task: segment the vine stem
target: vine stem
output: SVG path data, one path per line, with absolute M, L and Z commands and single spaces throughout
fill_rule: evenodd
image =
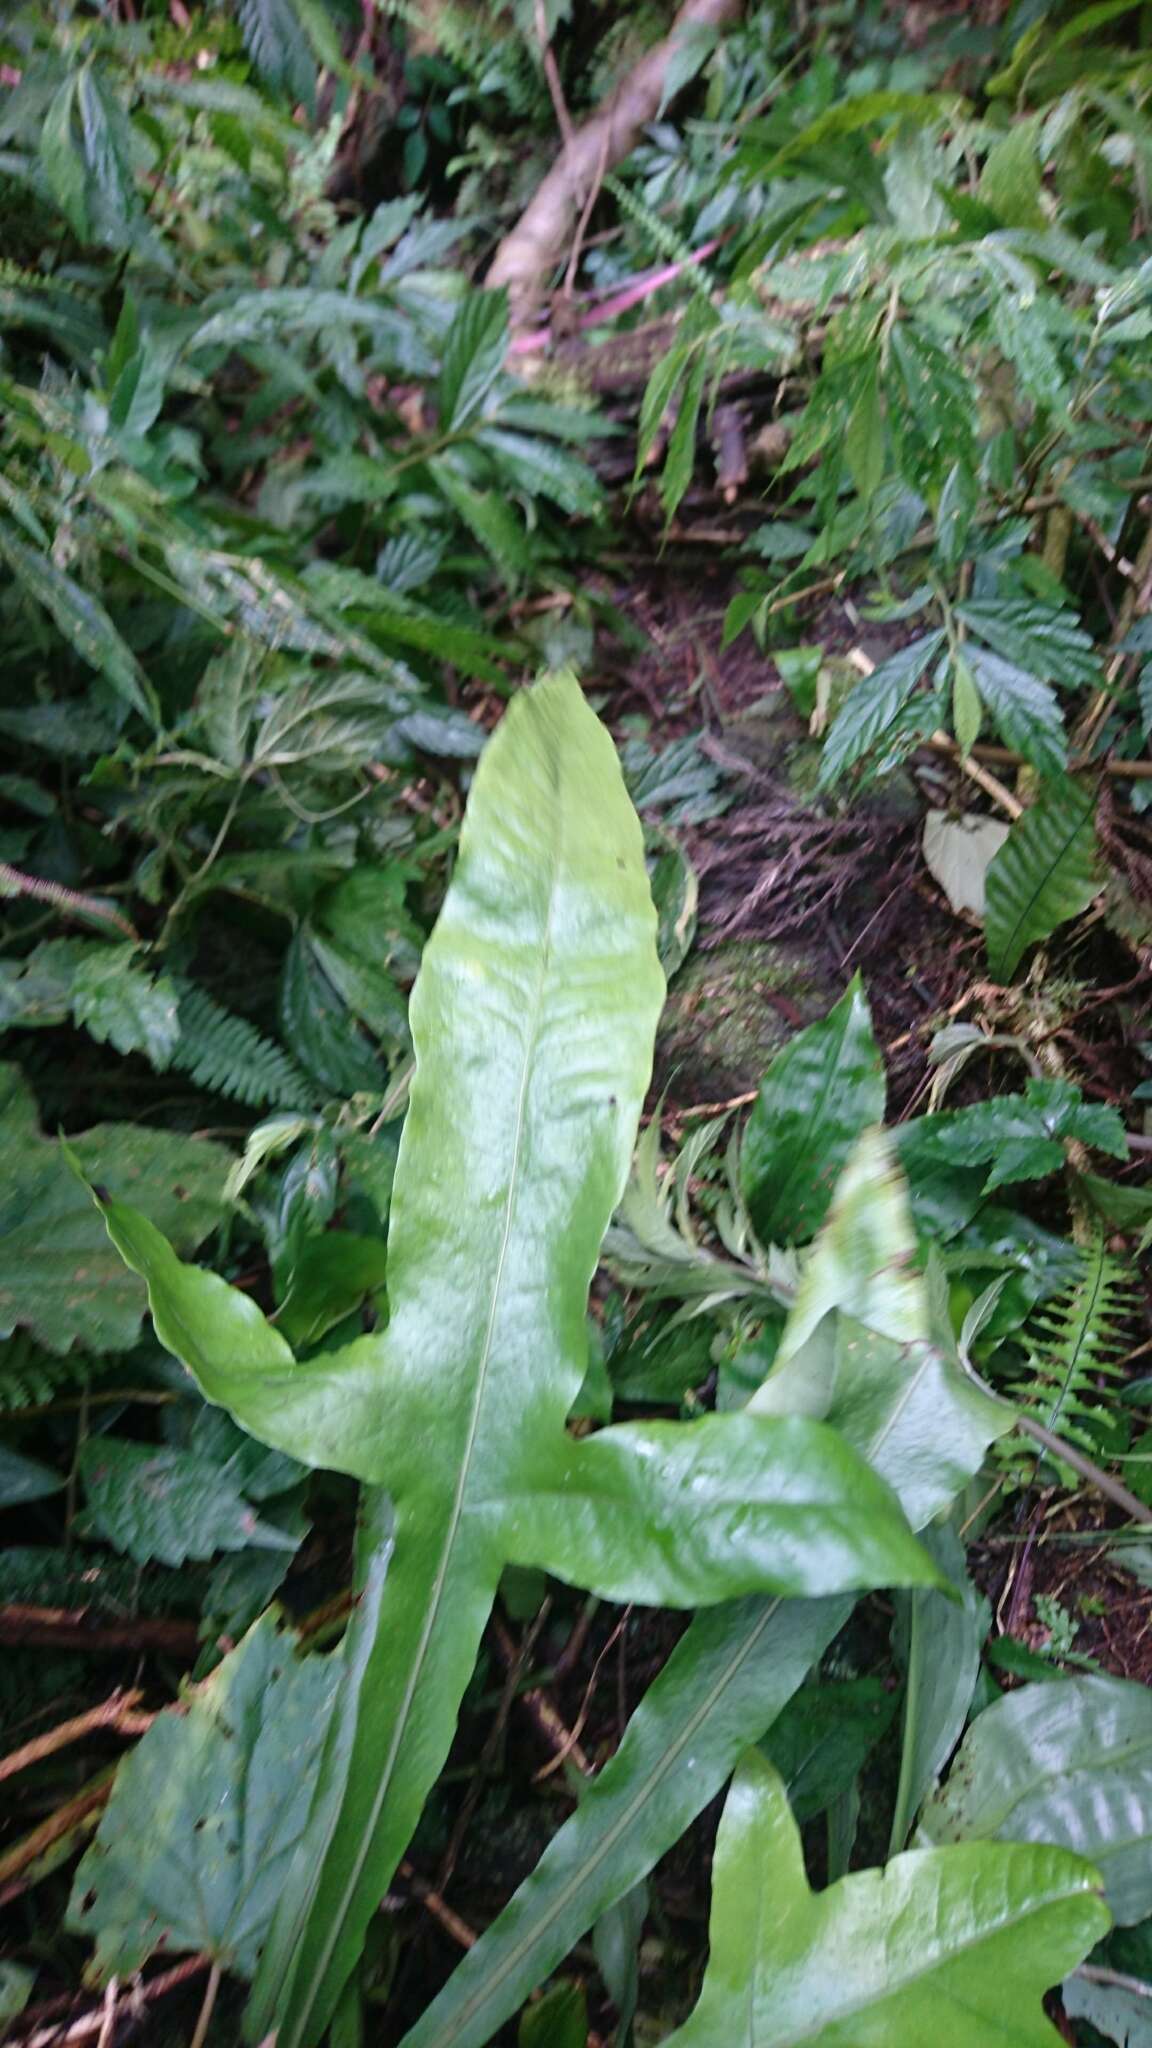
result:
M 130 922 L 117 911 L 101 901 L 53 881 L 28 874 L 6 862 L 0 861 L 0 897 L 7 895 L 24 896 L 47 903 L 66 914 L 110 926 L 135 943 L 139 943 L 139 934 Z

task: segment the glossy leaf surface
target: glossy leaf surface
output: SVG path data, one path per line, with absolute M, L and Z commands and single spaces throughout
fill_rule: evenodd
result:
M 614 1601 L 694 1608 L 756 1590 L 815 1595 L 883 1584 L 932 1583 L 936 1569 L 909 1530 L 893 1494 L 836 1431 L 801 1417 L 765 1417 L 741 1413 L 709 1416 L 692 1423 L 649 1423 L 608 1428 L 587 1441 L 563 1443 L 552 1467 L 542 1457 L 529 1469 L 534 1486 L 513 1502 L 507 1540 L 512 1561 L 537 1565 Z
M 571 678 L 555 678 L 515 702 L 477 770 L 453 883 L 425 955 L 410 1010 L 417 1065 L 393 1190 L 389 1246 L 390 1328 L 352 1348 L 357 1390 L 361 1360 L 373 1364 L 377 1413 L 371 1474 L 391 1495 L 394 1550 L 377 1634 L 353 1622 L 349 1652 L 360 1682 L 344 1695 L 330 1734 L 311 1832 L 284 1900 L 256 1988 L 256 2028 L 275 2010 L 281 2047 L 315 2037 L 330 2010 L 445 1755 L 504 1558 L 501 1522 L 530 1448 L 558 1439 L 585 1370 L 585 1299 L 604 1229 L 625 1179 L 662 993 L 639 825 L 624 792 L 611 742 Z
M 669 2038 L 668 2048 L 711 2048 L 737 2040 L 751 2048 L 788 2048 L 807 2042 L 825 2048 L 892 2048 L 895 2043 L 943 2042 L 950 2048 L 987 2048 L 991 2040 L 1009 2040 L 1019 2048 L 1040 2048 L 1061 2038 L 1044 2014 L 1040 1999 L 1101 1937 L 1110 1923 L 1091 1866 L 1062 1850 L 970 1844 L 950 1850 L 907 1853 L 881 1868 L 852 1874 L 818 1894 L 809 1889 L 798 1830 L 778 1774 L 754 1752 L 737 1772 L 722 1820 L 715 1853 L 709 1961 L 699 2004 L 689 2021 Z
M 1080 1676 L 1055 1685 L 1029 1685 L 996 1701 L 971 1725 L 946 1784 L 923 1811 L 918 1838 L 935 1843 L 990 1839 L 1059 1843 L 1088 1857 L 1101 1869 L 1111 1910 L 1122 1924 L 1134 1923 L 1152 1912 L 1152 1694 L 1142 1685 L 1104 1676 Z
M 847 1618 L 851 1601 L 796 1602 L 753 1597 L 698 1614 L 630 1721 L 624 1740 L 504 1911 L 475 1945 L 405 2042 L 403 2048 L 480 2048 L 604 1911 L 647 1874 L 721 1788 L 746 1748 L 769 1728 Z M 789 1326 L 794 1344 L 796 1409 L 782 1402 L 779 1413 L 802 1411 L 806 1389 L 823 1417 L 893 1486 L 914 1528 L 929 1522 L 979 1468 L 989 1442 L 1011 1424 L 1011 1410 L 987 1397 L 931 1344 L 925 1287 L 909 1264 L 915 1249 L 907 1198 L 886 1139 L 866 1136 L 844 1175 Z M 817 1333 L 831 1369 L 800 1360 L 804 1337 Z

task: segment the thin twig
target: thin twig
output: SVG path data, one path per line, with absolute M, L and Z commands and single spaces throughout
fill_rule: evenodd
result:
M 1047 1450 L 1052 1456 L 1076 1471 L 1097 1491 L 1109 1499 L 1131 1519 L 1147 1526 L 1152 1526 L 1152 1509 L 1120 1483 L 1112 1478 L 1082 1452 L 1024 1412 L 1016 1411 L 1016 1426 Z
M 221 1969 L 218 1961 L 213 1961 L 194 2031 L 190 2043 L 190 2048 L 204 2048 L 216 2002 L 221 1980 Z
M 110 2048 L 114 2033 L 118 2000 L 119 1978 L 114 1974 L 110 1979 L 105 1992 L 104 2007 L 97 2044 L 97 2048 Z
M 1082 1964 L 1072 1973 L 1084 1980 L 1127 1991 L 1133 1995 L 1148 2000 L 1152 2000 L 1152 1984 L 1131 1975 L 1098 1965 Z
M 133 1712 L 142 1696 L 138 1690 L 129 1692 L 117 1691 L 101 1704 L 29 1741 L 0 1760 L 0 1781 L 12 1776 L 66 1747 L 93 1731 L 110 1728 L 129 1735 L 141 1734 L 149 1728 L 154 1717 L 150 1712 L 138 1713 Z
M 631 1612 L 630 1607 L 615 1625 L 594 1664 L 572 1732 L 564 1731 L 564 1738 L 559 1744 L 551 1761 L 536 1773 L 533 1782 L 543 1782 L 571 1758 L 584 1775 L 588 1774 L 591 1767 L 579 1744 L 579 1738 L 585 1726 L 601 1666 L 611 1650 L 622 1636 Z
M 103 1653 L 113 1650 L 157 1648 L 178 1655 L 194 1656 L 201 1645 L 196 1624 L 167 1619 L 140 1618 L 129 1622 L 106 1624 L 92 1618 L 91 1609 L 65 1610 L 10 1603 L 0 1608 L 0 1644 L 64 1648 Z
M 104 2005 L 84 2015 L 62 2033 L 58 2025 L 49 2025 L 12 2041 L 9 2048 L 76 2048 L 76 2044 L 98 2037 L 104 2021 Z M 205 1955 L 195 1955 L 170 1970 L 132 1988 L 132 2003 L 153 2001 L 184 1984 L 210 1967 L 210 1959 Z M 70 1998 L 64 2002 L 64 2011 L 71 2002 Z
M 474 1946 L 478 1939 L 476 1931 L 444 1901 L 441 1895 L 414 1870 L 410 1863 L 405 1860 L 399 1866 L 400 1873 L 409 1884 L 413 1894 L 428 1912 L 459 1946 L 466 1950 Z

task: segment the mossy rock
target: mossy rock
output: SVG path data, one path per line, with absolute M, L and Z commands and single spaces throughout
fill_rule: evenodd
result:
M 724 1097 L 756 1087 L 770 1059 L 797 1029 L 825 1014 L 843 991 L 818 950 L 798 942 L 735 941 L 714 950 L 696 952 L 672 981 L 657 1041 L 657 1080 L 674 1101 L 686 1103 Z

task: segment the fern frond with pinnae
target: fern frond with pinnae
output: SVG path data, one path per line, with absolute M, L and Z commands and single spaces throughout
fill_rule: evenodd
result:
M 1100 1232 L 1084 1251 L 1080 1275 L 1061 1295 L 1035 1312 L 1025 1331 L 1027 1354 L 1025 1376 L 1013 1391 L 1016 1404 L 1050 1432 L 1074 1444 L 1098 1449 L 1101 1428 L 1107 1428 L 1110 1407 L 1122 1376 L 1121 1358 L 1126 1346 L 1126 1330 L 1136 1305 L 1136 1291 L 1128 1269 L 1107 1247 Z

